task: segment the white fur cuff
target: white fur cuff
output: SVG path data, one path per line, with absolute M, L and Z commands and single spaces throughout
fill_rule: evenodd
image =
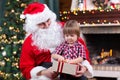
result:
M 91 64 L 90 66 L 90 63 L 86 60 L 82 62 L 82 65 L 86 66 L 88 70 L 84 75 L 88 78 L 92 78 L 93 76 L 93 69 Z
M 31 78 L 37 78 L 38 77 L 37 74 L 39 72 L 42 70 L 46 69 L 47 68 L 40 66 L 36 66 L 38 67 L 34 67 L 30 72 Z

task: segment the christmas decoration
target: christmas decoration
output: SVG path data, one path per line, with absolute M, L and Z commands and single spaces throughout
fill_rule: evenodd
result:
M 93 3 L 95 6 L 98 7 L 99 9 L 105 9 L 107 7 L 108 2 L 106 2 L 106 0 L 93 0 Z M 107 1 L 108 1 L 108 0 Z
M 100 24 L 118 24 L 119 26 L 120 22 L 120 18 L 119 20 L 120 12 L 120 10 L 118 9 L 109 9 L 105 10 L 101 9 L 100 10 L 96 9 L 98 10 L 85 10 L 81 11 L 77 10 L 72 12 L 70 11 L 60 11 L 60 20 L 66 22 L 68 20 L 74 19 L 78 21 L 80 24 L 86 25 L 93 24 L 91 25 Z
M 20 13 L 21 15 L 24 8 L 25 8 L 27 4 L 31 2 L 31 0 L 6 0 L 5 6 L 4 9 L 4 14 L 2 18 L 2 23 L 0 27 L 0 80 L 24 80 L 24 78 L 23 78 L 19 69 L 19 64 L 18 66 L 19 60 L 19 58 L 21 50 L 21 45 L 22 45 L 25 33 L 22 28 L 24 20 L 20 19 Z
M 71 5 L 71 9 L 70 10 L 72 11 L 81 10 L 79 11 L 84 10 L 91 10 L 96 8 L 94 4 L 93 5 L 92 0 L 72 0 Z
M 93 0 L 93 4 L 100 9 L 109 9 L 107 8 L 112 9 L 120 9 L 120 1 L 118 0 Z

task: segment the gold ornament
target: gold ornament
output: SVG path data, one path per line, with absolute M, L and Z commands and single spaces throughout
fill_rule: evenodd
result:
M 5 66 L 5 61 L 0 61 L 0 66 Z

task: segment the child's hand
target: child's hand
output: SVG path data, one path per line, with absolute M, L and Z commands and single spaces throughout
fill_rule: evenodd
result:
M 61 62 L 65 60 L 63 56 L 59 56 L 58 58 L 58 62 L 59 61 Z
M 67 59 L 64 61 L 71 64 L 75 64 L 74 60 Z
M 70 63 L 72 63 L 72 60 L 68 59 L 66 59 L 65 62 Z

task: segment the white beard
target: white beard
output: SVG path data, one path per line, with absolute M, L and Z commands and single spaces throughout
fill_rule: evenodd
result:
M 32 34 L 33 45 L 37 46 L 39 50 L 40 49 L 48 49 L 52 52 L 55 48 L 56 47 L 63 41 L 63 35 L 61 26 L 59 25 L 55 22 L 51 23 L 51 24 L 48 29 L 37 29 L 37 31 L 36 32 Z

